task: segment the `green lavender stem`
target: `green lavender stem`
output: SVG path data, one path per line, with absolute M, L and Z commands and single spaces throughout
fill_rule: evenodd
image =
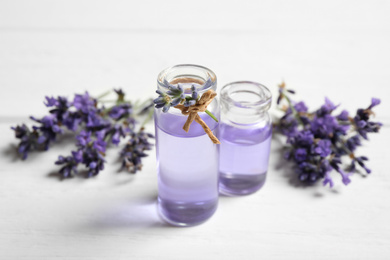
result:
M 213 119 L 217 122 L 220 122 L 218 120 L 210 111 L 206 110 L 205 111 L 206 115 L 207 114 Z

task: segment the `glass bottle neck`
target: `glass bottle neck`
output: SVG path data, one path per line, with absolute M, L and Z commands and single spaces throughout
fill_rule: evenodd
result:
M 269 121 L 270 119 L 267 111 L 270 107 L 271 103 L 271 92 L 264 86 L 256 82 L 243 81 L 239 82 L 234 82 L 226 85 L 222 88 L 221 93 L 222 116 L 224 119 L 236 124 L 254 124 L 263 121 Z
M 158 89 L 164 91 L 168 91 L 166 82 L 167 83 L 174 85 L 180 84 L 183 88 L 185 94 L 190 94 L 192 85 L 194 85 L 198 93 L 201 94 L 211 89 L 216 91 L 217 84 L 217 80 L 215 75 L 212 71 L 207 68 L 201 66 L 195 65 L 185 64 L 183 65 L 178 65 L 168 68 L 164 70 L 158 75 L 157 84 Z M 209 80 L 209 84 L 205 85 Z

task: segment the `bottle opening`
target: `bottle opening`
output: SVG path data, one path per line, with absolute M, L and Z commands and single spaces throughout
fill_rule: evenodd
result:
M 238 91 L 231 93 L 230 97 L 236 102 L 241 103 L 256 103 L 261 101 L 262 100 L 262 96 L 255 92 L 251 91 L 242 90 L 238 90 Z
M 238 107 L 243 108 L 248 108 L 255 109 L 268 110 L 271 104 L 272 95 L 268 88 L 260 84 L 255 82 L 245 81 L 236 82 L 230 83 L 224 86 L 221 91 L 221 98 L 222 102 L 228 103 L 229 105 Z
M 167 84 L 164 83 L 167 82 L 172 85 L 180 84 L 184 89 L 186 93 L 191 93 L 191 86 L 194 85 L 199 92 L 204 92 L 210 89 L 216 90 L 216 76 L 214 72 L 207 68 L 202 66 L 189 64 L 183 64 L 170 67 L 162 71 L 158 76 L 157 82 L 158 84 L 158 88 L 166 92 Z M 203 87 L 208 80 L 212 84 L 208 84 L 206 88 Z

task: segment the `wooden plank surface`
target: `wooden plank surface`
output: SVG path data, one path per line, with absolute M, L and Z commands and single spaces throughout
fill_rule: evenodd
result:
M 390 176 L 387 169 L 389 158 L 386 147 L 390 142 L 389 74 L 390 70 L 390 1 L 384 1 L 146 1 L 0 1 L 0 83 L 2 101 L 0 105 L 0 174 L 0 259 L 285 259 L 388 259 L 390 255 L 390 203 Z M 262 82 L 277 96 L 277 84 L 284 80 L 297 91 L 297 98 L 306 100 L 311 109 L 319 106 L 326 96 L 350 111 L 368 105 L 372 96 L 381 97 L 382 103 L 377 110 L 377 120 L 384 123 L 381 133 L 371 138 L 360 151 L 370 158 L 369 164 L 373 171 L 369 177 L 353 176 L 350 186 L 344 187 L 338 178 L 334 189 L 317 186 L 304 188 L 291 185 L 289 168 L 280 157 L 280 143 L 273 141 L 268 181 L 262 191 L 250 196 L 237 198 L 221 197 L 217 214 L 205 224 L 190 228 L 175 228 L 164 225 L 157 216 L 155 205 L 157 190 L 154 150 L 145 161 L 144 170 L 135 176 L 116 173 L 118 165 L 114 163 L 118 150 L 109 151 L 107 168 L 96 178 L 88 180 L 78 178 L 60 181 L 48 175 L 57 169 L 53 163 L 59 154 L 66 154 L 73 147 L 67 138 L 49 152 L 33 154 L 25 163 L 17 159 L 14 150 L 16 144 L 9 126 L 28 121 L 28 115 L 42 116 L 46 110 L 42 102 L 45 95 L 70 95 L 85 90 L 97 95 L 113 87 L 122 87 L 135 100 L 153 96 L 157 73 L 168 66 L 182 63 L 202 64 L 214 70 L 218 76 L 219 88 L 228 82 L 245 79 Z

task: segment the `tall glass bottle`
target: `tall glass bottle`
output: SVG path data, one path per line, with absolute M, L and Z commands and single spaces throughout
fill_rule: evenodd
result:
M 188 117 L 183 115 L 180 110 L 172 107 L 166 114 L 160 109 L 155 109 L 155 123 L 158 178 L 158 208 L 160 216 L 170 224 L 178 226 L 188 226 L 200 224 L 212 216 L 217 208 L 218 198 L 218 146 L 212 142 L 201 126 L 194 121 L 191 125 L 189 131 L 185 132 L 182 128 Z M 177 65 L 164 70 L 158 75 L 157 88 L 163 91 L 168 91 L 163 83 L 165 80 L 174 86 L 180 83 L 186 94 L 191 95 L 191 86 L 195 85 L 200 95 L 210 89 L 216 90 L 217 81 L 214 73 L 207 68 L 195 65 Z M 202 111 L 199 115 L 213 132 L 217 131 L 218 123 Z M 219 119 L 219 104 L 215 98 L 207 108 Z M 202 90 L 202 86 L 209 78 L 212 82 L 211 87 Z
M 251 194 L 260 189 L 265 183 L 268 166 L 272 129 L 271 119 L 267 111 L 270 107 L 271 103 L 271 92 L 264 86 L 256 82 L 242 81 L 228 84 L 223 87 L 221 91 L 221 120 L 219 128 L 219 138 L 221 143 L 220 147 L 219 186 L 220 193 L 231 196 Z

